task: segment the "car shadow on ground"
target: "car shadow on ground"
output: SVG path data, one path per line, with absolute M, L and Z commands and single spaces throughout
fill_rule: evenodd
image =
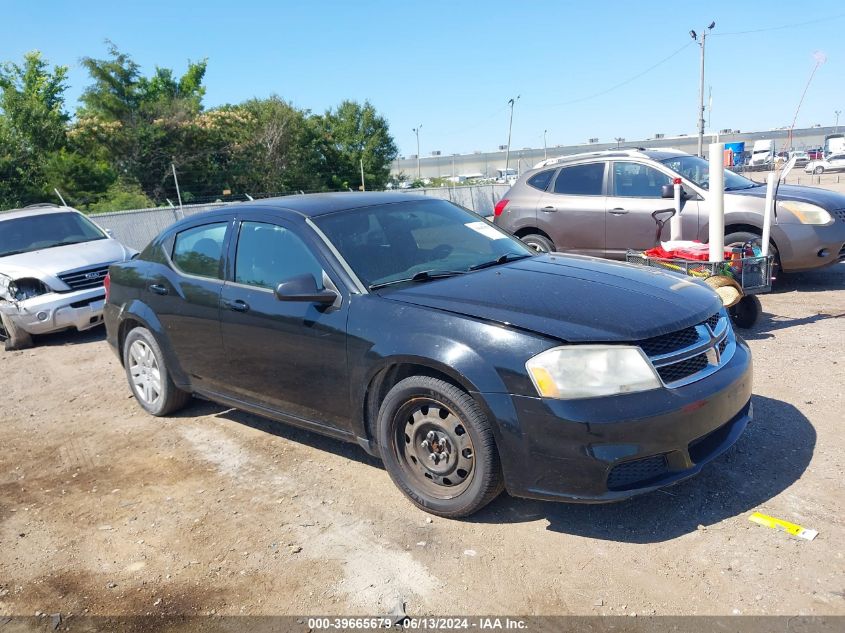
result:
M 845 313 L 837 314 L 820 313 L 806 317 L 794 318 L 783 317 L 779 315 L 774 315 L 764 311 L 760 316 L 756 324 L 751 328 L 745 328 L 736 330 L 741 337 L 747 340 L 759 340 L 773 338 L 774 336 L 773 332 L 783 329 L 801 326 L 819 321 L 836 318 L 845 318 Z
M 170 416 L 190 418 L 209 415 L 224 419 L 265 432 L 290 441 L 303 444 L 335 455 L 384 470 L 383 466 L 380 460 L 367 454 L 359 445 L 329 437 L 288 424 L 259 416 L 240 410 L 231 408 L 206 400 L 197 399 L 188 407 Z
M 773 285 L 772 292 L 778 294 L 788 293 L 796 291 L 801 293 L 822 292 L 845 287 L 845 262 L 841 262 L 816 270 L 792 273 L 782 273 Z
M 735 446 L 704 468 L 698 476 L 671 487 L 619 503 L 594 505 L 556 503 L 517 499 L 504 495 L 469 520 L 484 523 L 528 522 L 543 519 L 548 521 L 547 530 L 596 539 L 642 544 L 667 541 L 738 515 L 756 510 L 798 480 L 810 462 L 816 442 L 816 433 L 808 419 L 789 403 L 754 395 L 754 419 Z
M 37 335 L 33 340 L 36 347 L 52 347 L 70 345 L 78 345 L 106 340 L 106 330 L 101 324 L 90 329 L 82 331 L 78 331 L 74 329 L 54 333 Z
M 548 520 L 547 530 L 592 538 L 634 543 L 649 543 L 666 541 L 697 530 L 699 526 L 710 526 L 742 513 L 753 511 L 787 488 L 798 479 L 810 463 L 816 441 L 816 433 L 808 419 L 791 404 L 760 396 L 754 396 L 754 419 L 735 446 L 706 467 L 698 476 L 666 489 L 618 503 L 592 505 L 546 502 L 514 498 L 504 494 L 477 514 L 464 521 L 503 524 Z M 369 455 L 359 446 L 210 402 L 199 400 L 173 417 L 217 416 L 295 442 L 376 468 L 387 476 L 381 461 Z

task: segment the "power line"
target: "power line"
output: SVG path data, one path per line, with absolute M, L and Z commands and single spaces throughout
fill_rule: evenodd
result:
M 557 107 L 569 105 L 589 100 L 609 93 L 628 84 L 629 84 L 652 71 L 676 56 L 686 49 L 691 46 L 694 42 L 688 42 L 666 57 L 662 59 L 648 68 L 629 78 L 602 91 L 586 96 L 560 103 L 552 104 L 546 104 L 550 107 Z
M 833 20 L 845 17 L 845 13 L 835 15 L 811 20 L 799 23 L 795 23 L 772 27 L 740 31 L 713 33 L 711 37 L 729 36 L 736 35 L 741 35 L 766 32 L 780 30 L 790 29 Z

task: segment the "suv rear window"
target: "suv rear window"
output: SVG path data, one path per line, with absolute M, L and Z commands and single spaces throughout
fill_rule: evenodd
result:
M 557 177 L 554 184 L 554 192 L 559 194 L 578 195 L 602 195 L 605 166 L 604 162 L 599 162 L 562 168 Z
M 527 184 L 542 191 L 546 191 L 554 173 L 554 169 L 541 172 L 528 179 Z

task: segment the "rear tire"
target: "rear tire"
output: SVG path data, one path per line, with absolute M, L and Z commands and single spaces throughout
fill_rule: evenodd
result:
M 388 392 L 379 411 L 376 433 L 382 459 L 393 482 L 417 507 L 429 513 L 448 518 L 459 518 L 471 515 L 492 501 L 503 489 L 503 480 L 498 453 L 489 421 L 473 398 L 458 387 L 440 379 L 426 376 L 412 376 L 399 382 Z
M 724 241 L 725 246 L 741 246 L 747 242 L 751 242 L 759 247 L 762 243 L 761 235 L 746 231 L 738 231 L 725 236 Z M 771 276 L 775 279 L 779 278 L 781 274 L 781 264 L 778 250 L 775 244 L 770 239 L 769 247 L 769 251 L 773 258 Z
M 539 253 L 549 253 L 555 251 L 555 244 L 549 239 L 543 235 L 531 233 L 520 238 L 527 245 Z
M 165 358 L 156 340 L 150 331 L 142 327 L 136 327 L 127 334 L 123 346 L 123 357 L 125 370 L 131 391 L 142 408 L 155 417 L 165 416 L 182 408 L 191 400 L 191 394 L 176 387 L 166 366 Z
M 34 343 L 31 335 L 16 325 L 9 316 L 0 313 L 0 340 L 3 340 L 5 351 L 14 351 L 21 350 L 33 347 Z

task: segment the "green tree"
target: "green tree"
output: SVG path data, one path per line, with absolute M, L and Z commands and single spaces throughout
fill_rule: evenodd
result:
M 330 173 L 330 182 L 333 188 L 357 187 L 361 181 L 361 166 L 362 162 L 367 188 L 382 189 L 389 179 L 390 165 L 398 153 L 387 122 L 367 100 L 362 105 L 357 102 L 345 100 L 335 109 L 315 118 L 314 123 L 320 132 L 323 156 Z

